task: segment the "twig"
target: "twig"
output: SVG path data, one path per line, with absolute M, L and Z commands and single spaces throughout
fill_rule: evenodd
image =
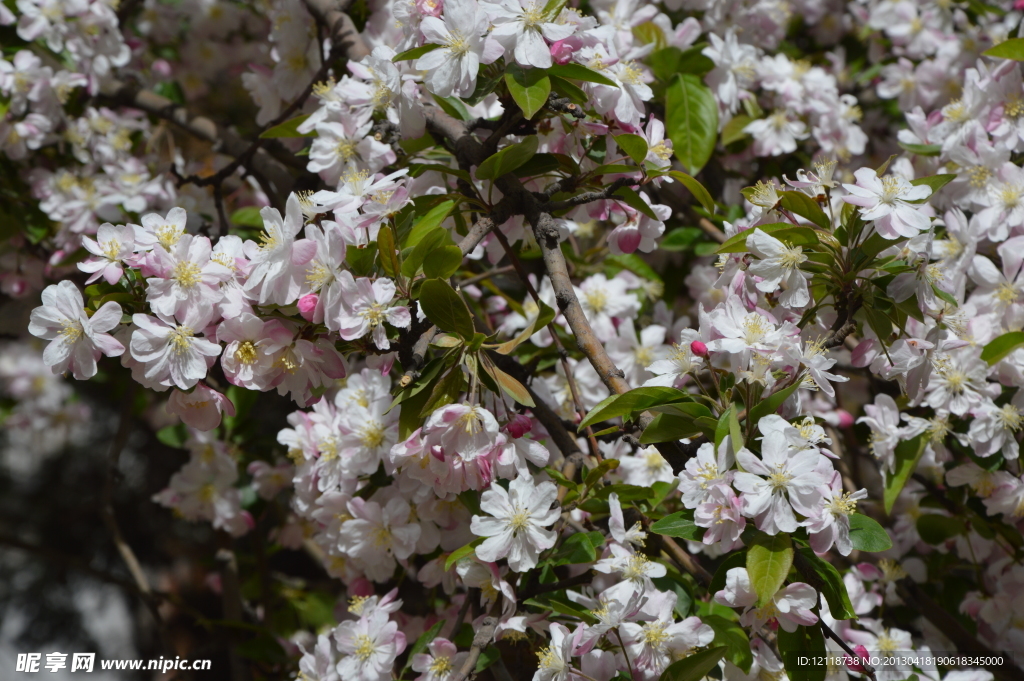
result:
M 513 265 L 495 268 L 468 278 L 459 282 L 459 285 L 463 287 L 494 277 L 510 273 L 516 271 Z
M 544 593 L 563 590 L 571 587 L 588 583 L 592 579 L 592 575 L 589 571 L 552 583 L 546 583 L 538 584 L 522 589 L 517 595 L 517 602 L 521 603 L 528 599 Z
M 829 638 L 836 642 L 859 667 L 863 674 L 867 675 L 873 681 L 876 679 L 874 667 L 868 664 L 865 658 L 861 657 L 852 650 L 843 639 L 839 636 L 825 623 L 823 619 L 819 618 L 819 625 L 825 635 Z
M 713 576 L 670 537 L 662 535 L 661 539 L 664 547 L 673 560 L 699 581 L 703 586 L 707 587 L 711 583 Z
M 118 467 L 119 457 L 126 443 L 131 430 L 131 414 L 138 383 L 132 382 L 123 396 L 118 428 L 113 440 L 108 454 L 107 469 L 101 504 L 101 514 L 114 542 L 140 593 L 147 597 L 151 594 L 151 589 L 147 578 L 133 550 L 125 540 L 117 522 L 113 507 L 113 496 L 115 485 L 115 479 L 119 474 Z
M 617 179 L 610 185 L 604 189 L 599 191 L 589 192 L 577 195 L 564 200 L 545 203 L 543 206 L 545 211 L 551 213 L 577 206 L 601 200 L 609 200 L 614 199 L 614 193 L 623 187 L 639 185 L 639 183 L 636 179 L 628 177 L 622 177 Z
M 719 228 L 706 218 L 701 217 L 698 222 L 698 226 L 708 235 L 714 240 L 721 244 L 726 242 L 728 238 Z
M 475 596 L 473 588 L 468 589 L 463 603 L 455 620 L 453 621 L 446 638 L 452 641 L 458 633 L 462 623 L 463 623 Z
M 452 677 L 451 681 L 465 681 L 474 669 L 482 652 L 492 641 L 498 621 L 496 617 L 488 616 L 483 619 L 480 626 L 477 630 L 467 657 L 463 665 L 457 673 Z
M 328 28 L 332 44 L 332 54 L 343 54 L 349 61 L 358 61 L 369 55 L 370 51 L 346 11 L 350 3 L 348 0 L 303 0 L 311 15 Z

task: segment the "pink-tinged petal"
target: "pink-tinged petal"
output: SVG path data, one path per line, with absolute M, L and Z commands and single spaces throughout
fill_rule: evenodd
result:
M 306 264 L 311 261 L 316 254 L 316 242 L 308 239 L 302 239 L 294 242 L 291 257 L 292 264 L 296 266 L 301 266 Z
M 87 322 L 88 327 L 94 332 L 107 332 L 117 327 L 120 323 L 122 316 L 122 310 L 119 304 L 113 301 L 109 301 L 99 308 Z

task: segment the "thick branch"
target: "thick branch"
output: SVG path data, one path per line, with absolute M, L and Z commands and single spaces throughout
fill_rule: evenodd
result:
M 348 60 L 359 61 L 371 53 L 346 11 L 350 3 L 348 0 L 304 0 L 305 5 L 313 17 L 328 28 L 332 45 L 332 55 L 343 54 Z
M 498 621 L 495 617 L 488 616 L 483 619 L 480 626 L 477 630 L 467 658 L 462 666 L 457 673 L 453 676 L 452 681 L 465 681 L 472 672 L 476 665 L 482 652 L 492 641 Z

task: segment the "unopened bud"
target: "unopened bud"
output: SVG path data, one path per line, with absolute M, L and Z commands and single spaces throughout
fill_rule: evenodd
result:
M 507 432 L 514 438 L 520 438 L 532 429 L 532 422 L 529 417 L 522 414 L 516 414 L 505 426 Z
M 858 658 L 853 658 L 849 656 L 846 656 L 847 666 L 850 670 L 857 672 L 864 672 L 865 669 L 862 663 L 863 661 L 867 661 L 869 654 L 867 648 L 863 645 L 858 645 L 853 648 L 853 651 L 857 654 Z
M 701 357 L 707 357 L 709 353 L 706 344 L 701 341 L 693 341 L 690 345 L 690 349 L 692 353 L 696 356 Z
M 318 295 L 314 293 L 310 293 L 300 298 L 297 304 L 300 314 L 308 323 L 313 321 L 314 312 L 318 303 Z

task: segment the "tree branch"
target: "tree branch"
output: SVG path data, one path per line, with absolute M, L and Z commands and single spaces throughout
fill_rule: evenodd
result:
M 349 61 L 358 61 L 369 55 L 370 51 L 346 11 L 350 3 L 348 0 L 303 0 L 311 15 L 328 29 L 332 45 L 332 55 L 343 54 Z
M 488 616 L 484 618 L 474 637 L 468 656 L 459 671 L 452 677 L 451 681 L 465 681 L 473 671 L 482 652 L 492 641 L 498 621 L 495 617 Z

